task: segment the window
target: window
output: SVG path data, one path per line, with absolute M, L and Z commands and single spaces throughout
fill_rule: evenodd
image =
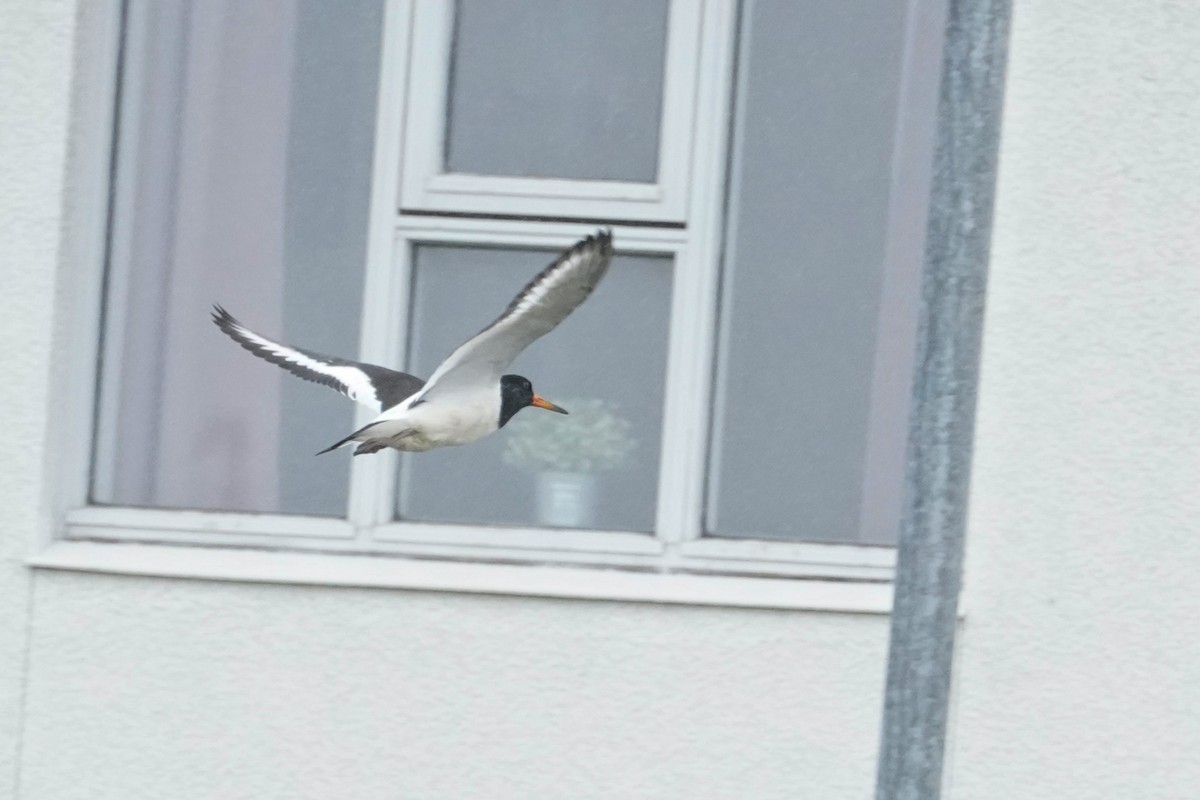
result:
M 92 500 L 107 505 L 344 515 L 349 485 L 345 465 L 311 458 L 303 431 L 328 424 L 335 431 L 354 424 L 348 405 L 248 362 L 216 338 L 204 312 L 212 302 L 222 302 L 282 337 L 319 342 L 332 351 L 354 353 L 359 339 L 371 176 L 374 112 L 379 70 L 379 3 L 358 3 L 356 14 L 343 14 L 324 3 L 130 0 L 126 6 L 111 236 Z
M 122 13 L 106 275 L 88 491 L 68 514 L 68 537 L 718 573 L 887 580 L 900 512 L 906 426 L 941 55 L 940 0 L 893 4 L 767 0 L 570 0 L 360 0 L 334 8 L 320 0 L 125 0 Z M 530 458 L 528 445 L 562 434 L 525 416 L 482 443 L 416 455 L 311 455 L 368 418 L 342 398 L 241 353 L 209 324 L 207 306 L 219 301 L 252 328 L 302 347 L 428 374 L 455 346 L 486 323 L 555 252 L 602 225 L 614 228 L 618 252 L 609 275 L 592 299 L 514 365 L 552 399 L 579 403 L 613 439 L 610 471 Z

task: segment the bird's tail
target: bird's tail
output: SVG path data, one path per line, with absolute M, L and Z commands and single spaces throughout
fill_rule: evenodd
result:
M 371 428 L 379 424 L 378 422 L 373 422 L 359 429 L 332 445 L 316 453 L 316 455 L 321 455 L 340 448 L 347 445 L 356 440 L 357 437 Z M 365 449 L 369 443 L 363 443 L 356 451 L 355 455 L 372 452 L 382 449 L 384 445 L 371 449 Z

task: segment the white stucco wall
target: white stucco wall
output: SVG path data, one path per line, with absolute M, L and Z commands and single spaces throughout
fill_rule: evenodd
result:
M 48 396 L 56 268 L 59 246 L 72 40 L 71 3 L 46 1 L 35 4 L 0 3 L 0 340 L 2 344 L 0 390 L 0 797 L 8 796 L 14 783 L 22 712 L 30 575 L 23 562 L 36 532 L 45 528 L 43 440 L 51 407 Z
M 965 590 L 967 613 L 960 649 L 952 786 L 954 798 L 1196 798 L 1200 792 L 1200 341 L 1200 9 L 1191 3 L 1138 3 L 1121 0 L 1017 0 L 1015 12 L 984 350 Z
M 794 798 L 816 786 L 824 798 L 865 797 L 871 786 L 886 633 L 882 618 L 365 590 L 323 589 L 57 574 L 37 578 L 22 798 L 426 798 Z
M 469 797 L 866 798 L 872 791 L 886 631 L 881 617 L 233 584 L 47 573 L 31 576 L 20 562 L 47 530 L 42 442 L 56 405 L 48 398 L 71 63 L 72 3 L 0 3 L 0 340 L 6 344 L 0 403 L 0 797 L 19 779 L 21 800 L 124 798 Z M 984 361 L 950 780 L 954 798 L 1192 797 L 1200 783 L 1200 705 L 1197 589 L 1200 398 L 1200 212 L 1200 12 L 1184 4 L 1019 0 L 1016 7 Z

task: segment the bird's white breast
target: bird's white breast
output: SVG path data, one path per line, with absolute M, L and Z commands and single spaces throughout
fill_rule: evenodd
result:
M 405 431 L 412 431 L 403 441 L 390 445 L 406 451 L 423 451 L 438 447 L 468 444 L 496 431 L 499 426 L 500 397 L 498 386 L 484 391 L 440 397 L 410 406 L 403 403 L 381 414 L 378 420 L 388 422 L 369 432 L 370 438 L 387 438 Z

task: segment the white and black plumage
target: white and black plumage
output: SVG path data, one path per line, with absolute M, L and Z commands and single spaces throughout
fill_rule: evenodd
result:
M 613 252 L 611 231 L 601 231 L 576 243 L 530 281 L 493 323 L 460 346 L 441 363 L 427 382 L 409 374 L 287 346 L 248 330 L 220 306 L 214 306 L 213 321 L 222 331 L 252 353 L 304 379 L 326 385 L 380 413 L 374 420 L 320 453 L 358 442 L 355 455 L 373 453 L 388 447 L 403 451 L 420 451 L 472 442 L 498 430 L 522 408 L 531 406 L 568 413 L 533 392 L 531 383 L 525 377 L 503 374 L 517 356 L 534 341 L 552 330 L 589 296 L 607 271 Z

